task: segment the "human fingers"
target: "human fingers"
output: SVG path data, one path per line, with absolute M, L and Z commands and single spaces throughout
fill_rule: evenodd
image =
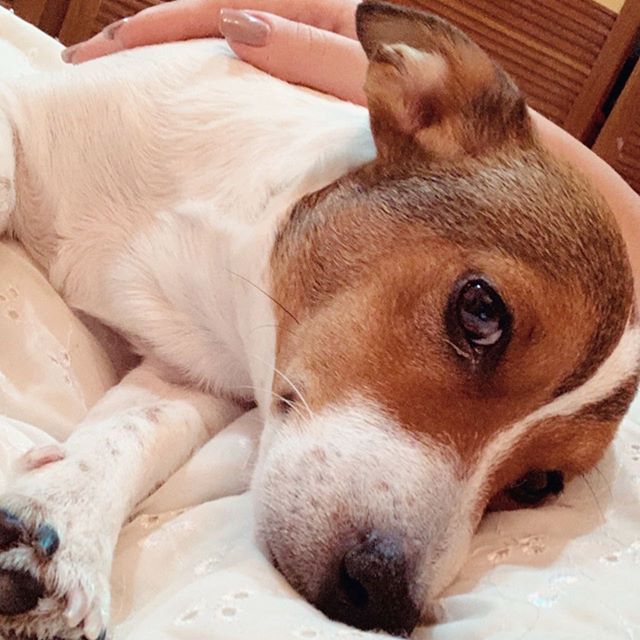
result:
M 108 26 L 101 33 L 86 41 L 64 50 L 63 57 L 67 62 L 78 63 L 116 51 L 140 46 L 187 39 L 220 36 L 219 26 L 219 15 L 222 8 L 260 10 L 270 12 L 294 21 L 308 24 L 355 39 L 355 9 L 359 0 L 325 0 L 321 3 L 316 0 L 175 0 L 148 8 L 131 17 L 119 21 Z
M 220 28 L 232 49 L 240 58 L 261 69 L 286 81 L 307 86 L 358 104 L 366 104 L 363 87 L 367 64 L 366 56 L 358 42 L 346 36 L 264 12 L 223 9 L 221 13 Z

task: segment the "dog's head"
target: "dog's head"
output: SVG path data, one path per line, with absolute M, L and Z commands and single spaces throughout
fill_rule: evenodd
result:
M 635 389 L 640 334 L 632 312 L 632 278 L 623 243 L 609 210 L 568 168 L 557 163 L 538 145 L 523 98 L 506 74 L 459 31 L 433 16 L 386 4 L 366 2 L 358 8 L 358 34 L 371 62 L 366 86 L 378 156 L 373 163 L 299 202 L 280 231 L 271 261 L 274 296 L 288 309 L 279 313 L 274 402 L 254 480 L 259 534 L 276 564 L 296 589 L 330 616 L 362 628 L 408 634 L 420 617 L 428 620 L 433 600 L 459 570 L 475 528 L 487 506 L 534 506 L 562 490 L 563 482 L 595 465 L 607 447 Z

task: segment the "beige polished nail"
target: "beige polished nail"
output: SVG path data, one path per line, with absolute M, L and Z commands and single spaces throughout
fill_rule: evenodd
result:
M 230 9 L 222 9 L 220 12 L 220 18 L 219 27 L 222 34 L 225 38 L 232 42 L 258 47 L 264 46 L 267 44 L 270 33 L 270 28 L 269 24 L 250 13 L 245 11 Z

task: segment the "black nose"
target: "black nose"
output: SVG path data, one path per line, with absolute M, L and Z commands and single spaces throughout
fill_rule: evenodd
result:
M 355 544 L 349 545 L 346 552 L 325 580 L 317 606 L 331 618 L 363 630 L 380 630 L 397 636 L 407 636 L 412 632 L 419 620 L 419 612 L 410 594 L 410 582 L 411 574 L 402 539 L 394 534 L 386 534 L 373 530 Z

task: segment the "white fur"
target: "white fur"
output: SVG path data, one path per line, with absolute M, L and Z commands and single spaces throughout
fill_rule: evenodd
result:
M 216 399 L 208 394 L 169 384 L 158 377 L 152 366 L 143 365 L 130 374 L 95 407 L 64 445 L 64 459 L 17 477 L 0 500 L 3 508 L 20 517 L 29 531 L 36 531 L 42 523 L 54 527 L 64 545 L 47 563 L 35 558 L 30 545 L 20 545 L 1 554 L 0 568 L 28 572 L 46 586 L 49 597 L 41 599 L 37 607 L 27 619 L 0 616 L 0 625 L 4 633 L 12 632 L 48 639 L 54 634 L 73 639 L 84 637 L 95 640 L 106 626 L 109 618 L 109 577 L 113 551 L 122 525 L 140 499 L 148 495 L 200 446 L 241 413 L 233 402 Z
M 15 206 L 15 191 L 14 187 L 15 171 L 15 152 L 13 142 L 13 133 L 11 125 L 0 111 L 0 233 L 4 232 L 8 223 L 9 217 Z
M 267 263 L 274 232 L 291 205 L 302 195 L 327 184 L 375 154 L 364 109 L 320 97 L 274 80 L 229 56 L 225 44 L 207 41 L 128 52 L 112 61 L 109 57 L 20 89 L 6 105 L 22 148 L 18 169 L 26 178 L 18 183 L 21 208 L 12 218 L 11 229 L 50 273 L 51 280 L 71 305 L 108 323 L 134 340 L 143 352 L 159 350 L 158 358 L 217 390 L 232 391 L 258 377 L 256 362 L 248 363 L 247 341 L 270 366 L 274 331 L 254 331 L 256 321 L 271 325 L 271 302 L 257 289 L 269 290 Z M 287 144 L 287 154 L 272 154 L 272 148 Z

